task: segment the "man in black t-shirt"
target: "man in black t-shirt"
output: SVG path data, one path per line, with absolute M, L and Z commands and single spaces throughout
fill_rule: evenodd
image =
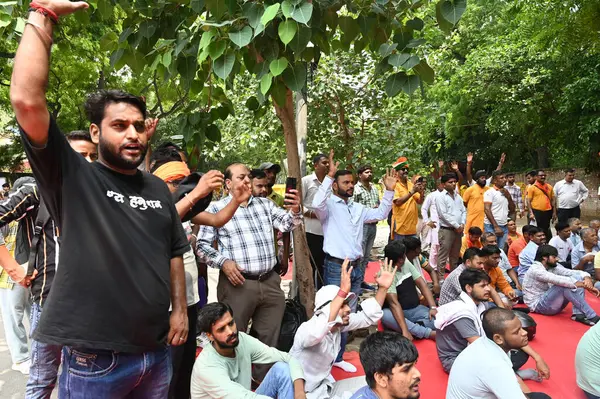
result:
M 49 58 L 54 14 L 61 17 L 87 7 L 87 3 L 58 0 L 41 0 L 33 4 L 40 12 L 31 12 L 16 55 L 10 94 L 27 155 L 44 201 L 61 234 L 61 257 L 53 285 L 34 335 L 35 339 L 48 344 L 63 345 L 63 370 L 59 383 L 59 397 L 121 398 L 125 397 L 164 398 L 167 394 L 171 370 L 167 345 L 179 345 L 186 341 L 188 330 L 184 268 L 182 256 L 189 247 L 170 193 L 163 180 L 137 170 L 144 157 L 149 142 L 145 125 L 146 105 L 142 99 L 120 91 L 103 91 L 89 96 L 86 105 L 92 139 L 100 145 L 98 161 L 90 164 L 71 148 L 47 110 L 45 91 L 48 78 Z M 169 306 L 172 302 L 173 311 L 169 317 Z

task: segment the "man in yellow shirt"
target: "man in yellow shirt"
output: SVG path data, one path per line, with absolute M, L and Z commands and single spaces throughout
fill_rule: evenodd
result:
M 557 218 L 557 213 L 556 200 L 553 188 L 551 185 L 546 183 L 546 174 L 542 169 L 537 172 L 535 183 L 530 186 L 527 190 L 527 196 L 526 200 L 529 211 L 529 218 L 535 221 L 538 227 L 545 232 L 547 243 L 552 236 L 550 226 L 550 222 L 554 223 Z
M 487 176 L 485 171 L 481 170 L 475 173 L 475 180 L 476 184 L 474 184 L 465 191 L 463 195 L 463 200 L 467 209 L 467 218 L 465 228 L 466 232 L 473 226 L 479 227 L 483 232 L 484 224 L 484 204 L 483 197 L 486 191 L 491 188 L 487 185 Z
M 476 226 L 472 226 L 467 232 L 467 234 L 463 236 L 461 244 L 460 256 L 462 257 L 467 248 L 475 247 L 481 249 L 483 246 L 480 240 L 483 232 L 480 228 Z
M 392 218 L 391 239 L 401 241 L 408 236 L 416 236 L 418 220 L 418 210 L 417 205 L 423 203 L 424 199 L 424 184 L 418 180 L 414 185 L 408 179 L 409 165 L 406 157 L 401 157 L 392 165 L 398 173 L 398 181 L 395 187 L 395 191 L 392 212 Z

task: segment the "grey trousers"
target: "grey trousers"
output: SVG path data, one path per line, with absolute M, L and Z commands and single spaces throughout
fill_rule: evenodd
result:
M 450 264 L 450 270 L 454 270 L 457 266 L 460 255 L 460 253 L 462 234 L 449 229 L 440 228 L 438 234 L 439 245 L 440 245 L 438 256 L 438 265 L 437 270 L 440 278 L 444 279 L 444 270 L 447 262 Z
M 363 255 L 360 266 L 363 272 L 363 276 L 369 261 L 370 256 L 376 236 L 377 230 L 377 226 L 376 222 L 371 224 L 363 224 L 363 238 L 362 245 Z

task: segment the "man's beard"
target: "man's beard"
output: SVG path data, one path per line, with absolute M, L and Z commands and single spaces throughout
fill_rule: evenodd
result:
M 556 264 L 558 263 L 554 262 L 547 261 L 547 266 L 548 264 L 549 268 L 554 268 L 558 265 Z
M 476 296 L 473 294 L 472 298 L 474 301 L 483 302 L 487 302 L 489 300 L 490 296 L 489 294 L 486 298 L 484 293 L 482 296 Z
M 349 192 L 338 189 L 337 192 L 338 196 L 345 198 L 350 198 L 354 195 L 353 194 L 349 194 Z
M 479 181 L 479 179 L 476 183 L 481 187 L 485 187 L 486 186 L 486 182 L 485 180 L 483 181 Z
M 136 169 L 143 161 L 147 152 L 148 147 L 140 143 L 139 142 L 140 150 L 139 159 L 133 160 L 124 159 L 120 154 L 121 146 L 118 150 L 113 148 L 113 147 L 110 143 L 103 139 L 103 135 L 100 133 L 98 149 L 99 154 L 105 163 L 116 168 L 124 170 L 131 170 Z
M 220 348 L 225 349 L 231 349 L 236 348 L 239 344 L 238 332 L 230 338 L 235 338 L 234 342 L 232 343 L 228 343 L 226 340 L 225 342 L 219 341 L 215 339 L 215 341 Z

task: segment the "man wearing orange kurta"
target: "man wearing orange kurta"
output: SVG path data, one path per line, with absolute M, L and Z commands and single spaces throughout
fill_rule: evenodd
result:
M 422 183 L 418 182 L 415 184 L 408 180 L 409 165 L 406 157 L 400 157 L 392 166 L 398 173 L 398 180 L 395 189 L 392 212 L 392 227 L 391 231 L 392 239 L 401 241 L 408 236 L 416 236 L 418 220 L 418 210 L 417 205 L 423 203 L 424 197 L 423 193 L 424 187 Z
M 463 195 L 463 200 L 467 209 L 467 216 L 465 228 L 465 231 L 474 226 L 479 227 L 482 231 L 484 227 L 484 204 L 483 197 L 485 192 L 491 188 L 487 186 L 486 178 L 487 178 L 485 171 L 481 170 L 476 172 L 475 177 L 476 184 L 468 188 Z

